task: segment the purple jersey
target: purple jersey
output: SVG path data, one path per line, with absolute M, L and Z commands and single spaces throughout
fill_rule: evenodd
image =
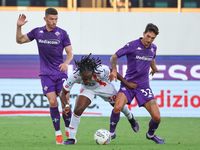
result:
M 42 27 L 39 27 L 34 29 L 27 34 L 28 38 L 32 41 L 32 40 L 36 39 L 38 47 L 40 59 L 40 75 L 55 75 L 62 74 L 65 72 L 61 72 L 59 67 L 58 67 L 62 62 L 63 64 L 63 49 L 67 46 L 71 45 L 69 37 L 66 31 L 58 27 L 56 27 L 51 31 L 48 32 L 46 29 L 46 26 Z
M 127 69 L 125 79 L 130 82 L 134 82 L 135 83 L 139 85 L 137 86 L 144 85 L 149 85 L 149 72 L 151 61 L 155 58 L 156 54 L 156 50 L 157 48 L 155 44 L 151 43 L 151 45 L 147 48 L 142 44 L 141 39 L 143 38 L 139 38 L 139 39 L 132 41 L 127 44 L 122 48 L 117 51 L 116 54 L 118 57 L 119 58 L 125 55 L 126 55 L 127 59 Z

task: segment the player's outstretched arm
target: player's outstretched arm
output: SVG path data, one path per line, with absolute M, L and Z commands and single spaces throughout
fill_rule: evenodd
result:
M 27 35 L 23 35 L 21 31 L 21 27 L 29 21 L 26 21 L 26 16 L 24 14 L 20 14 L 17 22 L 17 27 L 16 38 L 16 42 L 20 44 L 27 43 L 25 42 L 30 42 L 30 41 Z

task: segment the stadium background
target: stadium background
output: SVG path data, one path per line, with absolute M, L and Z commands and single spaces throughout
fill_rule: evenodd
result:
M 15 41 L 16 23 L 19 14 L 23 13 L 27 15 L 28 23 L 22 28 L 22 32 L 26 33 L 36 27 L 46 25 L 43 19 L 44 15 L 45 6 L 62 6 L 57 8 L 59 12 L 58 26 L 67 30 L 73 47 L 73 51 L 75 55 L 74 59 L 78 59 L 83 55 L 91 53 L 102 60 L 103 64 L 110 66 L 109 59 L 112 54 L 121 47 L 125 45 L 127 42 L 141 37 L 147 23 L 151 22 L 157 25 L 160 29 L 160 33 L 154 43 L 158 46 L 156 62 L 160 72 L 155 75 L 150 81 L 153 92 L 157 99 L 162 116 L 171 117 L 200 117 L 199 111 L 200 109 L 200 56 L 199 35 L 200 27 L 199 1 L 191 0 L 182 0 L 180 5 L 180 0 L 173 3 L 169 0 L 145 0 L 131 1 L 130 7 L 122 2 L 116 1 L 116 6 L 106 1 L 106 7 L 103 2 L 99 3 L 92 1 L 84 3 L 84 0 L 78 1 L 76 8 L 74 1 L 47 1 L 43 0 L 38 1 L 42 7 L 29 7 L 32 6 L 38 6 L 39 3 L 33 3 L 33 1 L 23 0 L 1 0 L 0 14 L 3 21 L 0 31 L 1 34 L 0 39 L 1 43 L 0 54 L 0 115 L 31 115 L 36 116 L 49 115 L 48 102 L 47 98 L 42 95 L 42 91 L 38 74 L 39 72 L 39 60 L 36 42 L 34 41 L 30 43 L 22 45 L 18 45 Z M 84 116 L 109 116 L 111 111 L 111 107 L 97 96 L 94 101 L 86 110 Z M 149 116 L 147 112 L 141 108 L 137 108 L 135 101 L 130 106 L 131 111 L 137 116 Z M 118 70 L 123 76 L 126 70 L 126 60 L 123 58 L 119 60 Z M 71 93 L 71 104 L 73 109 L 79 85 L 75 85 Z M 70 73 L 75 68 L 73 60 L 66 73 Z M 117 90 L 119 86 L 119 82 L 115 83 Z M 69 2 L 74 3 L 71 6 Z

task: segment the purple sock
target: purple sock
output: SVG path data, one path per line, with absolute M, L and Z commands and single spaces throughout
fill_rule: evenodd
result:
M 70 110 L 67 114 L 69 115 L 67 116 L 63 114 L 62 115 L 63 119 L 65 123 L 65 127 L 69 127 L 69 126 L 71 119 L 72 112 L 71 111 L 71 107 Z
M 50 113 L 52 120 L 55 130 L 56 131 L 60 130 L 60 114 L 58 108 L 59 107 L 52 108 L 54 107 L 50 107 Z
M 120 118 L 120 113 L 114 113 L 113 110 L 111 115 L 110 122 L 110 132 L 113 133 L 114 133 L 118 122 Z
M 161 122 L 157 123 L 155 121 L 154 122 L 152 118 L 149 123 L 149 127 L 148 134 L 150 135 L 154 135 L 154 133 L 158 127 L 160 123 Z

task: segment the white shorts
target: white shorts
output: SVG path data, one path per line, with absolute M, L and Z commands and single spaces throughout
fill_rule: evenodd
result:
M 93 89 L 90 89 L 86 87 L 83 85 L 82 84 L 81 89 L 78 95 L 82 95 L 88 97 L 90 100 L 92 102 L 95 96 L 96 94 L 96 96 L 100 96 L 103 99 L 105 99 L 103 100 L 112 104 L 114 104 L 116 99 L 117 93 L 116 89 L 115 88 L 112 83 L 108 82 L 106 86 L 104 86 L 102 85 L 97 88 Z

